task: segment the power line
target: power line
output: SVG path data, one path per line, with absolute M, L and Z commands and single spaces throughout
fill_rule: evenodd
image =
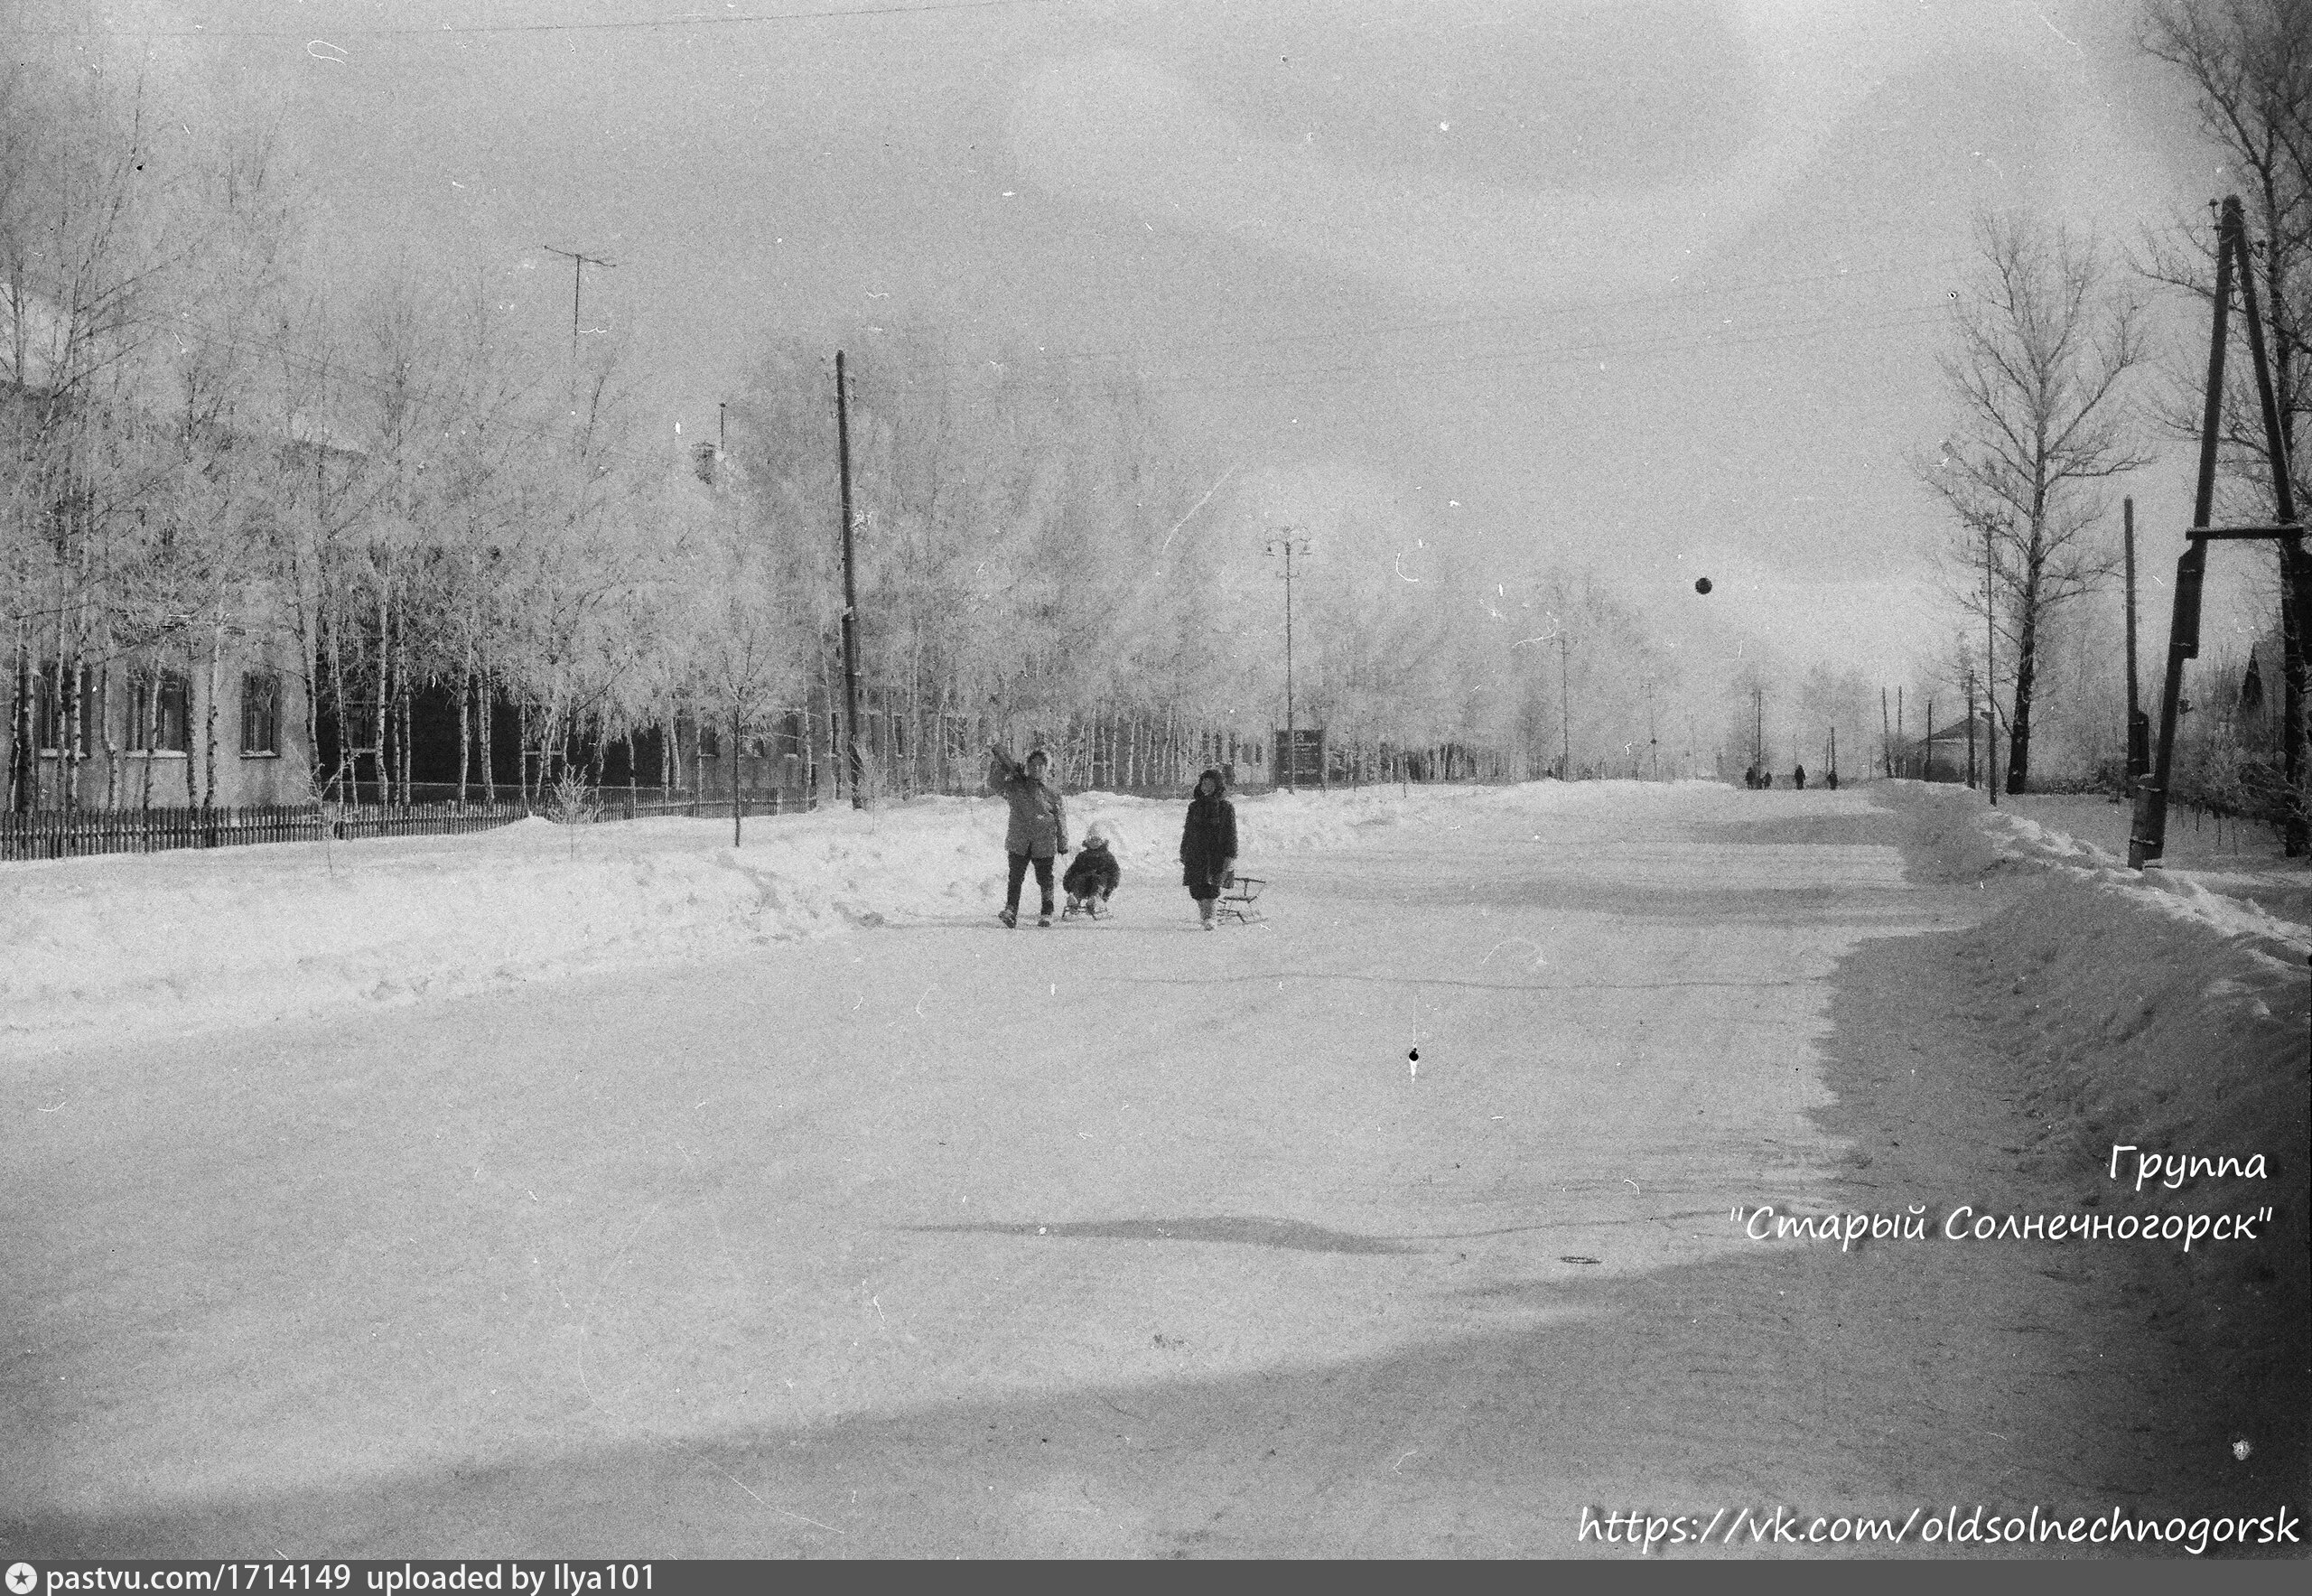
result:
M 1799 341 L 1846 331 L 1865 332 L 1936 324 L 1949 315 L 1940 306 L 1906 309 L 1857 322 L 1833 317 L 1802 318 L 1673 337 L 1599 341 L 1414 361 L 1353 362 L 1279 370 L 1235 379 L 1207 379 L 1190 376 L 1153 376 L 1140 371 L 1135 382 L 1117 382 L 1095 377 L 1085 381 L 1064 380 L 1049 392 L 1091 397 L 1132 391 L 1213 394 L 1291 387 L 1317 381 L 1356 381 L 1448 374 L 1484 365 L 1509 370 L 1575 363 L 1603 356 L 1630 358 L 1684 350 L 1748 347 Z
M 1443 374 L 1484 365 L 1515 369 L 1573 363 L 1604 356 L 1626 358 L 1684 350 L 1748 347 L 1791 341 L 1847 331 L 1866 332 L 1930 324 L 1949 314 L 1945 306 L 1908 307 L 1853 321 L 1836 315 L 1804 315 L 1674 334 L 1589 340 L 1406 361 L 1347 361 L 1282 369 L 1240 378 L 1226 371 L 1205 377 L 1184 372 L 1153 376 L 1142 372 L 1127 382 L 1092 371 L 1062 379 L 1048 392 L 1092 397 L 1133 391 L 1223 393 L 1294 386 L 1318 380 L 1353 380 Z M 314 372 L 331 375 L 387 392 L 404 386 L 343 360 L 305 354 L 270 340 L 227 332 L 186 313 L 136 318 L 154 327 L 187 327 L 236 348 L 265 350 Z M 1229 352 L 1244 346 L 1233 341 L 1173 348 L 1172 353 Z M 951 372 L 977 371 L 984 362 L 972 359 L 942 369 Z M 1359 336 L 1351 329 L 1329 336 L 1344 340 Z M 1064 352 L 1053 357 L 1062 361 L 1075 357 Z M 422 397 L 438 397 L 420 388 Z
M 1804 273 L 1735 282 L 1706 287 L 1629 295 L 1618 298 L 1470 316 L 1395 323 L 1347 331 L 1280 334 L 1230 340 L 1226 346 L 1198 344 L 1062 352 L 1061 359 L 1126 359 L 1188 351 L 1214 347 L 1254 348 L 1352 338 L 1435 333 L 1498 325 L 1534 318 L 1561 318 L 1611 310 L 1659 306 L 1755 294 L 1776 288 L 1841 282 L 1898 274 L 1923 275 L 1970 258 L 1964 252 L 1956 252 L 1914 262 L 1854 270 Z
M 1310 386 L 1440 376 L 1485 366 L 1511 372 L 1608 358 L 1630 359 L 1686 350 L 1759 347 L 1846 333 L 1869 333 L 1932 324 L 1950 313 L 1938 305 L 1906 308 L 1854 320 L 1836 315 L 1804 315 L 1681 333 L 1544 344 L 1412 360 L 1344 361 L 1245 374 L 1133 373 L 1122 381 L 1103 373 L 1082 372 L 1080 379 L 1065 377 L 1041 392 L 1044 397 L 1105 397 L 1132 394 L 1216 395 Z M 303 352 L 283 341 L 227 331 L 183 312 L 150 313 L 132 319 L 159 330 L 188 331 L 245 352 L 264 352 L 289 367 L 384 394 L 408 393 L 424 402 L 443 399 L 445 390 L 380 375 L 349 360 Z M 544 439 L 558 432 L 559 423 L 505 418 L 500 424 Z M 1234 342 L 1180 347 L 1174 352 L 1232 351 L 1244 346 Z M 603 452 L 639 464 L 650 458 L 609 444 Z M 963 400 L 964 408 L 984 409 L 1001 400 Z M 981 361 L 957 363 L 950 371 L 977 370 Z M 1653 303 L 1665 296 L 1639 296 L 1627 303 Z M 1359 336 L 1354 330 L 1329 335 L 1341 340 Z
M 274 38 L 312 41 L 322 26 L 337 37 L 431 36 L 624 32 L 832 21 L 858 17 L 963 13 L 1072 4 L 1074 0 L 936 0 L 932 3 L 840 7 L 812 11 L 723 15 L 692 15 L 600 22 L 542 23 L 447 23 L 437 26 L 381 25 L 347 27 L 323 23 L 303 29 L 177 27 L 19 28 L 12 31 L 23 34 L 76 38 L 95 33 L 137 38 Z

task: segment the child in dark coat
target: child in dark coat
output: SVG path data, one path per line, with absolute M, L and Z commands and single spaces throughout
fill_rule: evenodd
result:
M 1086 912 L 1096 917 L 1107 910 L 1108 900 L 1120 883 L 1121 869 L 1100 824 L 1087 827 L 1081 848 L 1067 868 L 1062 882 L 1068 898 L 1066 913 Z
M 1222 890 L 1233 877 L 1237 848 L 1235 809 L 1226 796 L 1225 778 L 1217 769 L 1208 769 L 1201 775 L 1189 806 L 1180 849 L 1184 882 L 1197 904 L 1203 929 L 1215 929 L 1215 905 Z

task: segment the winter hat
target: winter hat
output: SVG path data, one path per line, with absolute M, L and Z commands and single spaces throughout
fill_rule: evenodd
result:
M 1104 826 L 1100 823 L 1095 822 L 1088 826 L 1084 835 L 1084 846 L 1106 846 L 1108 840 Z
M 1022 763 L 1030 763 L 1038 760 L 1042 760 L 1049 765 L 1051 761 L 1050 756 L 1048 751 L 1040 746 L 1030 750 Z

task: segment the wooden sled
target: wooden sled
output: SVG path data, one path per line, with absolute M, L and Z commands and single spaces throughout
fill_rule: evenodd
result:
M 1265 885 L 1263 879 L 1235 874 L 1225 883 L 1217 901 L 1217 918 L 1222 921 L 1249 924 L 1263 918 L 1255 903 Z

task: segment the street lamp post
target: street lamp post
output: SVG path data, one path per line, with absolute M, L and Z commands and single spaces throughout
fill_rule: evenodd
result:
M 1296 553 L 1305 556 L 1311 551 L 1308 538 L 1291 537 L 1292 528 L 1287 527 L 1283 536 L 1269 540 L 1264 550 L 1271 558 L 1282 554 L 1284 561 L 1283 574 L 1286 591 L 1287 734 L 1284 762 L 1287 790 L 1297 791 L 1298 751 L 1293 688 L 1292 638 L 1292 559 Z

